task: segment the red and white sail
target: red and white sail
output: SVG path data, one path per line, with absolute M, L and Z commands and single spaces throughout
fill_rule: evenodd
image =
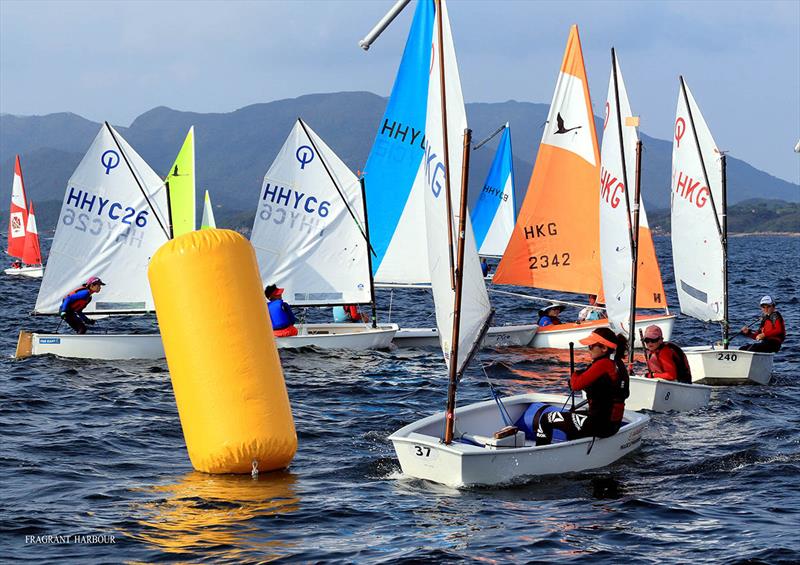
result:
M 27 216 L 26 232 L 22 257 L 23 263 L 34 266 L 41 266 L 42 260 L 37 228 L 34 211 L 33 203 L 31 201 L 29 212 Z
M 16 156 L 15 167 L 12 189 L 8 233 L 8 246 L 7 250 L 8 254 L 14 257 L 22 259 L 25 243 L 25 238 L 27 219 L 27 202 L 24 187 L 19 156 Z

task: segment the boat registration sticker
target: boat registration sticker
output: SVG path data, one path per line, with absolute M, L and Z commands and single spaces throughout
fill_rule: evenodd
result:
M 736 362 L 737 358 L 737 357 L 736 353 L 718 353 L 718 356 L 717 360 L 732 361 Z
M 436 458 L 437 454 L 436 450 L 433 450 L 430 446 L 413 444 L 411 448 L 413 455 L 419 458 L 432 460 Z
M 39 340 L 40 344 L 59 344 L 61 343 L 61 339 L 56 337 L 44 337 Z

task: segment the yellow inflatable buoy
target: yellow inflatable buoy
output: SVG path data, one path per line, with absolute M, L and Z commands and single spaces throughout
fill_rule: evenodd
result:
M 254 251 L 250 243 L 238 233 L 228 230 L 210 229 L 190 232 L 166 243 L 151 258 L 148 274 L 165 352 L 189 456 L 194 469 L 209 473 L 248 473 L 286 468 L 297 450 L 297 438 L 279 357 L 275 345 Z

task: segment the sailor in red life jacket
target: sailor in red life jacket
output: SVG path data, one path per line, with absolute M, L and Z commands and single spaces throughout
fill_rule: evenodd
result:
M 284 289 L 272 284 L 265 288 L 265 295 L 269 301 L 268 308 L 271 321 L 273 328 L 273 334 L 277 337 L 288 337 L 298 335 L 298 330 L 294 325 L 297 320 L 290 307 L 282 298 Z
M 359 311 L 358 305 L 345 305 L 341 306 L 333 306 L 333 317 L 335 323 L 365 323 L 369 321 L 368 315 Z
M 691 373 L 688 362 L 683 351 L 675 344 L 663 341 L 663 334 L 661 328 L 656 325 L 650 325 L 644 331 L 643 340 L 645 348 L 645 357 L 648 368 L 646 377 L 691 384 Z
M 625 401 L 629 393 L 628 373 L 624 363 L 624 353 L 627 348 L 627 339 L 622 335 L 616 335 L 610 328 L 598 328 L 579 342 L 588 346 L 593 362 L 586 370 L 574 372 L 570 378 L 570 386 L 573 391 L 585 390 L 589 404 L 588 415 L 575 412 L 546 411 L 534 425 L 538 427 L 536 431 L 536 445 L 544 445 L 556 441 L 570 440 L 585 437 L 611 437 L 621 428 L 624 411 Z
M 82 286 L 74 290 L 65 296 L 59 309 L 59 313 L 62 319 L 66 321 L 71 328 L 78 334 L 85 334 L 87 330 L 86 325 L 94 325 L 95 321 L 83 314 L 83 310 L 92 300 L 92 294 L 100 292 L 101 288 L 105 283 L 97 277 L 90 277 Z
M 772 297 L 768 295 L 761 298 L 760 303 L 762 311 L 761 321 L 759 330 L 753 330 L 748 327 L 743 327 L 741 333 L 755 340 L 755 343 L 743 346 L 739 349 L 748 351 L 773 353 L 780 350 L 785 339 L 786 335 L 785 323 L 781 315 L 776 309 L 776 305 Z

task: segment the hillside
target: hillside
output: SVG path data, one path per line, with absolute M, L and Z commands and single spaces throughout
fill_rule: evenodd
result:
M 750 199 L 731 206 L 728 210 L 728 234 L 737 234 L 763 232 L 782 233 L 800 233 L 800 204 L 772 199 Z M 668 233 L 670 229 L 670 210 L 656 210 L 648 213 L 648 222 L 655 233 Z
M 253 210 L 263 176 L 298 116 L 302 116 L 354 171 L 363 167 L 379 126 L 387 100 L 365 91 L 309 95 L 249 106 L 227 113 L 190 113 L 159 107 L 142 114 L 127 128 L 119 128 L 120 132 L 156 171 L 163 175 L 172 162 L 189 127 L 194 124 L 196 133 L 198 190 L 209 189 L 213 201 L 226 212 Z M 61 200 L 69 177 L 101 126 L 73 114 L 62 113 L 45 116 L 0 116 L 0 187 L 11 186 L 14 154 L 21 154 L 27 190 L 33 201 Z M 547 104 L 508 101 L 500 103 L 482 103 L 466 104 L 474 139 L 480 140 L 507 120 L 511 125 L 518 202 L 524 197 L 547 113 Z M 767 174 L 734 157 L 729 157 L 728 180 L 730 203 L 737 203 L 757 196 L 781 199 L 792 202 L 800 202 L 800 187 Z M 642 133 L 645 146 L 643 170 L 643 195 L 649 209 L 668 209 L 671 159 L 671 141 L 654 139 Z M 474 196 L 481 188 L 497 143 L 497 138 L 473 154 L 470 178 L 470 193 Z

